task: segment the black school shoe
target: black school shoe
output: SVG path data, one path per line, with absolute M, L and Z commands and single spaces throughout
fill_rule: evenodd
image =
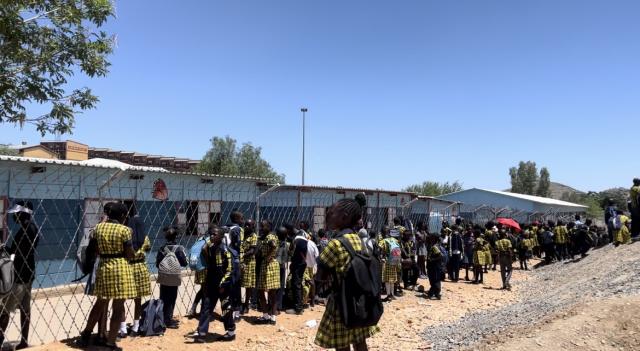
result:
M 76 343 L 78 347 L 83 348 L 88 348 L 91 343 L 91 332 L 88 333 L 82 332 L 80 336 L 80 337 Z
M 229 335 L 227 332 L 225 335 L 221 336 L 217 339 L 217 341 L 224 342 L 231 342 L 235 340 L 236 339 L 236 335 Z

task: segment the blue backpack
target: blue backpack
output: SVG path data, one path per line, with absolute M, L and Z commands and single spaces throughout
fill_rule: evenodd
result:
M 206 269 L 206 264 L 204 261 L 202 254 L 202 251 L 207 241 L 203 238 L 198 240 L 191 246 L 189 254 L 189 266 L 191 270 L 198 272 L 202 271 Z

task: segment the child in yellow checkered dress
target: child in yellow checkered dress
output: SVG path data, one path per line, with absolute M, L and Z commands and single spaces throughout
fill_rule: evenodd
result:
M 127 226 L 132 229 L 132 245 L 135 252 L 134 257 L 130 262 L 133 271 L 137 294 L 134 300 L 134 311 L 133 315 L 134 319 L 132 327 L 129 332 L 135 335 L 138 333 L 139 323 L 142 313 L 142 298 L 151 295 L 150 275 L 146 260 L 146 255 L 151 249 L 151 244 L 146 233 L 145 224 L 143 220 L 138 214 L 135 202 L 127 202 L 125 204 L 128 208 L 128 217 L 126 223 Z M 128 334 L 126 321 L 123 320 L 120 326 L 119 336 L 124 339 Z
M 631 244 L 631 235 L 630 228 L 627 226 L 630 222 L 630 218 L 620 213 L 618 216 L 621 224 L 620 229 L 616 229 L 614 232 L 614 243 L 616 247 L 622 244 Z
M 394 294 L 394 286 L 398 281 L 398 273 L 401 269 L 400 266 L 391 264 L 388 262 L 384 262 L 384 265 L 382 269 L 382 282 L 385 286 L 385 289 L 387 293 L 387 299 L 391 300 L 395 299 Z M 392 237 L 389 237 L 379 241 L 379 245 L 382 257 L 386 261 L 386 258 L 390 257 L 391 246 L 390 242 L 394 242 L 398 245 L 400 245 L 397 239 Z
M 145 235 L 143 246 L 138 249 L 135 254 L 132 262 L 131 260 L 131 265 L 133 272 L 136 285 L 137 297 L 140 298 L 146 297 L 151 295 L 150 273 L 149 272 L 146 260 L 146 254 L 151 250 L 151 246 L 150 239 Z
M 91 334 L 95 326 L 106 313 L 110 302 L 112 299 L 112 314 L 106 347 L 117 350 L 116 343 L 119 326 L 124 317 L 124 300 L 136 298 L 137 292 L 132 269 L 128 261 L 133 259 L 134 254 L 132 246 L 132 229 L 122 224 L 126 221 L 127 211 L 126 205 L 119 203 L 111 203 L 108 213 L 109 221 L 95 226 L 94 235 L 97 243 L 100 260 L 96 272 L 95 288 L 94 293 L 97 299 L 89 315 L 86 327 L 81 334 L 79 344 L 84 347 L 88 346 L 91 338 Z
M 259 300 L 263 315 L 258 321 L 259 324 L 269 324 L 276 325 L 277 304 L 276 302 L 278 289 L 280 289 L 280 265 L 276 258 L 276 253 L 278 249 L 279 243 L 278 237 L 272 231 L 272 223 L 265 219 L 261 224 L 261 237 L 258 242 L 259 252 L 259 272 L 256 284 L 256 288 L 259 292 Z M 266 298 L 265 293 L 268 295 Z
M 352 344 L 355 350 L 367 349 L 366 339 L 371 337 L 381 330 L 377 326 L 354 328 L 347 328 L 339 311 L 335 295 L 331 294 L 329 299 L 315 338 L 315 344 L 324 348 L 334 348 L 339 351 L 349 350 Z M 339 231 L 337 236 L 347 239 L 355 252 L 362 251 L 362 242 L 359 236 L 352 229 L 362 217 L 362 208 L 367 202 L 363 195 L 354 199 L 342 199 L 332 206 L 327 212 L 327 221 L 329 229 Z M 318 277 L 325 280 L 327 276 L 335 275 L 338 285 L 344 280 L 345 271 L 350 260 L 350 256 L 348 252 L 339 241 L 334 239 L 330 241 L 328 245 L 321 254 L 318 261 Z
M 258 290 L 276 290 L 280 288 L 280 279 L 279 264 L 275 258 L 275 254 L 279 243 L 278 239 L 274 233 L 269 233 L 265 238 L 261 239 L 260 245 L 261 249 L 261 256 L 262 260 L 256 286 Z
M 242 287 L 247 288 L 256 288 L 256 262 L 254 254 L 249 256 L 245 254 L 257 248 L 258 238 L 257 234 L 253 233 L 245 238 L 243 244 L 245 255 L 243 264 Z
M 258 237 L 255 231 L 255 226 L 254 221 L 250 220 L 246 222 L 245 233 L 245 237 L 242 246 L 244 252 L 242 266 L 242 285 L 245 289 L 245 300 L 241 309 L 241 314 L 245 314 L 249 312 L 249 304 L 255 288 L 256 288 L 256 263 L 255 252 L 257 248 L 258 241 Z
M 128 261 L 124 258 L 123 251 L 123 244 L 131 241 L 131 230 L 126 226 L 110 222 L 98 224 L 95 228 L 95 236 L 97 240 L 100 258 L 100 262 L 97 270 L 94 294 L 97 298 L 110 300 L 111 299 L 134 299 L 137 295 L 137 291 L 132 268 Z
M 474 270 L 474 279 L 473 284 L 483 283 L 483 268 L 487 263 L 487 257 L 486 253 L 485 248 L 488 242 L 484 240 L 482 236 L 477 238 L 475 243 L 474 250 L 473 258 Z

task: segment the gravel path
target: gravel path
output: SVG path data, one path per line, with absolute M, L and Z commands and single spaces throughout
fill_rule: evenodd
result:
M 424 337 L 433 343 L 433 350 L 465 349 L 472 346 L 483 339 L 500 334 L 512 338 L 514 329 L 531 326 L 559 312 L 567 310 L 577 304 L 618 295 L 640 295 L 640 243 L 617 248 L 609 246 L 590 252 L 589 256 L 577 262 L 557 263 L 534 270 L 531 274 L 531 279 L 516 283 L 520 296 L 519 301 L 496 309 L 481 311 L 469 314 L 454 322 L 429 328 L 424 332 Z

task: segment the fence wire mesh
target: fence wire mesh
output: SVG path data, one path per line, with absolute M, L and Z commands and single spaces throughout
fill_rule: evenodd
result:
M 104 204 L 118 200 L 135 209 L 153 246 L 145 259 L 151 276 L 153 298 L 159 297 L 159 286 L 155 281 L 157 252 L 164 243 L 163 227 L 174 226 L 181 228 L 177 243 L 188 249 L 197 238 L 205 233 L 211 224 L 228 225 L 231 211 L 241 211 L 249 220 L 269 219 L 276 226 L 288 223 L 295 224 L 302 220 L 309 222 L 314 233 L 324 228 L 327 207 L 343 197 L 354 197 L 356 193 L 365 193 L 367 200 L 364 222 L 367 229 L 377 233 L 386 225 L 391 225 L 395 216 L 405 216 L 415 223 L 426 222 L 431 232 L 439 232 L 443 220 L 450 220 L 459 214 L 459 204 L 403 193 L 372 190 L 289 186 L 272 186 L 261 180 L 244 178 L 148 171 L 136 168 L 125 170 L 64 164 L 2 160 L 0 164 L 0 229 L 5 243 L 10 243 L 21 226 L 6 211 L 19 200 L 33 204 L 32 222 L 39 228 L 38 243 L 35 249 L 35 278 L 31 287 L 30 344 L 40 344 L 77 337 L 84 327 L 94 299 L 84 293 L 85 283 L 73 281 L 83 275 L 77 265 L 76 255 L 81 238 L 101 220 Z M 191 273 L 186 269 L 176 305 L 176 315 L 187 315 L 198 288 Z M 5 334 L 7 340 L 18 340 L 20 336 L 20 313 L 11 313 L 10 323 Z M 130 301 L 127 305 L 127 321 L 132 322 L 133 306 Z M 2 314 L 13 312 L 6 309 L 6 296 L 2 301 Z
M 515 220 L 520 223 L 527 224 L 535 222 L 544 223 L 562 221 L 566 223 L 574 221 L 576 212 L 564 212 L 560 210 L 551 209 L 544 212 L 529 212 L 521 210 L 517 210 L 508 208 L 501 208 L 484 205 L 473 207 L 462 205 L 460 207 L 460 216 L 469 222 L 479 224 L 483 224 L 489 221 L 494 221 L 498 218 L 510 218 Z

